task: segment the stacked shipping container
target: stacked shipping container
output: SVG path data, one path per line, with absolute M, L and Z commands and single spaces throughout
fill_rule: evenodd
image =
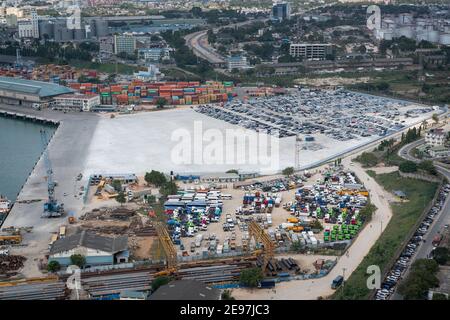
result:
M 70 84 L 70 87 L 84 94 L 96 94 L 100 93 L 101 103 L 105 105 L 142 104 L 148 103 L 153 105 L 160 98 L 165 98 L 168 104 L 177 105 L 187 105 L 225 102 L 233 97 L 233 82 L 221 82 L 209 81 L 203 84 L 199 82 L 169 82 L 147 83 L 136 80 L 128 84 L 120 84 L 108 86 L 85 83 L 81 84 Z

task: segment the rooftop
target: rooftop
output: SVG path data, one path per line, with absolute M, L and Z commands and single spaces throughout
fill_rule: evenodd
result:
M 209 286 L 201 282 L 193 280 L 178 280 L 162 286 L 154 293 L 150 296 L 149 300 L 220 300 L 220 290 Z
M 92 249 L 94 249 L 110 253 L 116 253 L 122 251 L 127 250 L 128 246 L 128 237 L 124 236 L 116 237 L 116 238 L 100 236 L 93 233 L 83 231 L 77 234 L 65 237 L 54 242 L 51 248 L 50 253 L 51 255 L 71 250 L 80 246 Z
M 49 97 L 68 93 L 72 93 L 75 91 L 66 87 L 51 83 L 46 82 L 22 79 L 18 78 L 6 77 L 0 76 L 0 90 L 5 90 L 19 92 L 28 94 L 32 94 L 39 95 L 39 97 Z

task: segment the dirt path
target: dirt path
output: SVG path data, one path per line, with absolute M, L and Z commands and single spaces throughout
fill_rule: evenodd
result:
M 357 268 L 388 224 L 392 216 L 392 213 L 389 202 L 393 197 L 373 180 L 358 163 L 351 163 L 351 159 L 357 156 L 358 154 L 342 159 L 342 164 L 348 169 L 352 170 L 365 185 L 370 193 L 372 202 L 377 208 L 371 222 L 361 232 L 348 251 L 348 255 L 344 255 L 340 257 L 337 264 L 329 274 L 323 278 L 311 280 L 300 280 L 278 283 L 275 290 L 260 290 L 234 289 L 232 295 L 239 300 L 253 299 L 262 300 L 269 300 L 273 299 L 282 300 L 314 300 L 320 297 L 326 297 L 330 295 L 335 291 L 330 288 L 332 280 L 338 275 L 344 275 L 345 279 Z

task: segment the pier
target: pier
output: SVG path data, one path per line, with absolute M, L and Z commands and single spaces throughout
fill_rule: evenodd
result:
M 52 120 L 39 117 L 33 115 L 29 115 L 21 113 L 13 112 L 2 110 L 0 110 L 0 116 L 3 116 L 9 118 L 19 119 L 28 120 L 45 124 L 49 124 L 57 126 L 59 125 L 59 121 Z

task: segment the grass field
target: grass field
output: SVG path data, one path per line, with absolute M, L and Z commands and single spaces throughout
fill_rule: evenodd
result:
M 113 74 L 111 73 L 116 73 L 116 64 L 111 63 L 103 64 L 91 62 L 73 61 L 71 63 L 72 67 L 73 66 L 80 69 L 90 69 L 97 70 L 100 72 L 108 73 Z M 140 69 L 137 67 L 131 66 L 117 63 L 117 73 L 120 74 L 133 74 L 133 73 L 138 71 Z
M 401 203 L 396 203 L 390 204 L 394 214 L 388 225 L 378 240 L 358 267 L 347 280 L 344 287 L 339 288 L 332 298 L 338 300 L 355 300 L 368 299 L 370 292 L 366 285 L 367 278 L 366 273 L 367 267 L 371 265 L 378 265 L 383 272 L 395 253 L 402 243 L 428 204 L 433 198 L 439 184 L 412 179 L 399 177 L 398 172 L 376 175 L 375 172 L 369 170 L 368 174 L 375 177 L 376 181 L 388 191 L 401 190 L 407 194 L 408 201 Z

